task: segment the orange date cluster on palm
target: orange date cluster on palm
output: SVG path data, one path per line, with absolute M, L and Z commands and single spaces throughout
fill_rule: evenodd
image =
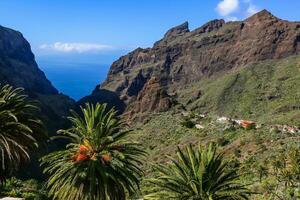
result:
M 73 162 L 77 163 L 81 163 L 85 161 L 91 161 L 89 160 L 95 161 L 100 157 L 102 161 L 107 162 L 109 162 L 111 159 L 110 155 L 108 153 L 100 156 L 98 156 L 98 153 L 93 150 L 94 149 L 88 147 L 84 145 L 80 145 L 78 152 L 77 152 L 73 158 L 72 157 Z
M 75 156 L 72 159 L 72 161 L 76 163 L 80 163 L 86 161 L 93 160 L 91 161 L 96 161 L 98 157 L 100 157 L 103 162 L 107 163 L 111 161 L 111 157 L 109 153 L 106 153 L 100 156 L 97 155 L 99 154 L 91 148 L 88 147 L 84 145 L 80 145 L 79 149 Z M 125 145 L 116 145 L 112 147 L 112 150 L 124 151 L 125 149 Z

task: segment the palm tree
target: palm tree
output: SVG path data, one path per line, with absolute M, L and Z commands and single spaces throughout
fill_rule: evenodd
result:
M 217 154 L 215 145 L 210 144 L 207 150 L 200 147 L 197 149 L 193 149 L 191 145 L 190 145 L 183 150 L 178 147 L 177 159 L 171 159 L 170 163 L 166 165 L 158 165 L 159 176 L 156 178 L 150 179 L 150 183 L 153 184 L 153 191 L 149 194 L 145 196 L 145 199 L 157 199 L 200 200 L 230 200 L 247 199 L 250 193 L 244 186 L 239 183 L 239 177 L 234 170 L 229 170 L 229 162 L 224 161 L 223 154 Z
M 0 88 L 0 182 L 3 182 L 7 178 L 14 172 L 19 168 L 20 164 L 30 159 L 30 154 L 31 150 L 37 148 L 39 142 L 46 138 L 44 127 L 42 123 L 36 116 L 38 109 L 36 102 L 28 100 L 27 96 L 23 94 L 23 89 L 19 88 L 13 89 L 13 86 L 5 85 Z
M 69 118 L 73 126 L 67 130 L 61 130 L 57 132 L 63 135 L 70 139 L 71 143 L 67 145 L 67 149 L 52 153 L 42 158 L 42 165 L 46 166 L 44 172 L 50 176 L 47 184 L 50 194 L 54 199 L 67 200 L 122 200 L 126 198 L 126 195 L 131 195 L 137 191 L 139 186 L 139 180 L 142 175 L 140 167 L 142 163 L 140 159 L 146 154 L 140 147 L 139 144 L 128 140 L 127 136 L 129 131 L 121 129 L 122 125 L 116 118 L 116 111 L 112 110 L 107 110 L 106 104 L 100 104 L 94 105 L 86 104 L 85 108 L 81 107 L 83 118 L 74 112 L 72 112 L 72 117 Z

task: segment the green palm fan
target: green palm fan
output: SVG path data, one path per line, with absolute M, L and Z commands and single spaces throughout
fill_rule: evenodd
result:
M 3 181 L 19 168 L 20 164 L 30 159 L 30 152 L 36 148 L 37 148 L 39 142 L 40 142 L 46 138 L 45 130 L 43 124 L 36 116 L 39 109 L 38 108 L 35 102 L 28 100 L 27 96 L 23 94 L 23 89 L 19 88 L 13 89 L 13 86 L 5 85 L 0 88 L 0 181 Z
M 177 159 L 171 159 L 170 163 L 166 165 L 159 165 L 158 170 L 160 175 L 156 178 L 150 179 L 150 183 L 153 184 L 153 191 L 149 194 L 145 196 L 145 199 L 159 199 L 198 200 L 231 200 L 248 199 L 250 192 L 242 185 L 238 181 L 239 177 L 234 170 L 229 170 L 228 162 L 225 161 L 222 154 L 218 154 L 214 145 L 210 144 L 208 148 L 204 149 L 200 147 L 197 149 L 193 149 L 191 145 L 190 145 L 183 150 L 178 147 Z
M 50 193 L 54 199 L 67 200 L 121 200 L 126 198 L 126 195 L 130 195 L 136 192 L 139 186 L 139 180 L 143 173 L 140 168 L 142 164 L 141 159 L 145 154 L 137 143 L 128 140 L 127 135 L 130 132 L 121 130 L 122 125 L 115 117 L 117 113 L 113 110 L 107 110 L 106 104 L 100 104 L 94 105 L 86 104 L 85 108 L 81 108 L 84 117 L 81 117 L 75 113 L 69 118 L 72 123 L 72 128 L 58 131 L 58 133 L 63 135 L 72 140 L 65 150 L 52 153 L 42 158 L 42 164 L 46 167 L 44 172 L 49 175 L 48 186 Z

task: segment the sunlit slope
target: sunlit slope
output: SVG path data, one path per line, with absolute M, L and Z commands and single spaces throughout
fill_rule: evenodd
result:
M 293 56 L 288 58 L 280 60 L 271 60 L 252 64 L 238 70 L 224 74 L 204 79 L 179 92 L 180 96 L 179 101 L 188 109 L 200 112 L 212 113 L 224 116 L 244 118 L 270 123 L 286 123 L 300 125 L 300 56 Z M 194 97 L 195 91 L 201 94 L 196 98 Z

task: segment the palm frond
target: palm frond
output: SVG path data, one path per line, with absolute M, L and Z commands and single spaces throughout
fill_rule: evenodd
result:
M 42 158 L 41 163 L 45 167 L 44 172 L 50 176 L 48 183 L 50 194 L 54 199 L 67 200 L 120 200 L 125 199 L 126 195 L 130 195 L 134 193 L 138 190 L 140 178 L 142 175 L 141 164 L 142 166 L 141 158 L 146 155 L 138 143 L 128 140 L 128 130 L 122 130 L 122 125 L 116 118 L 116 112 L 113 110 L 107 110 L 106 104 L 101 104 L 93 105 L 87 104 L 81 108 L 83 118 L 72 110 L 72 116 L 68 118 L 72 124 L 72 128 L 65 130 L 59 130 L 58 133 L 70 139 L 71 143 L 67 146 L 66 150 L 52 153 Z
M 217 153 L 216 145 L 210 144 L 207 149 L 200 147 L 196 150 L 190 145 L 183 149 L 178 147 L 177 154 L 177 159 L 171 159 L 170 163 L 166 165 L 159 165 L 157 169 L 159 173 L 159 177 L 150 179 L 149 181 L 153 186 L 153 191 L 152 191 L 144 197 L 149 200 L 160 199 L 182 199 L 205 200 L 242 200 L 248 199 L 250 192 L 246 187 L 239 182 L 239 177 L 233 169 L 229 169 L 228 163 L 224 158 L 222 153 Z
M 36 149 L 39 142 L 46 138 L 45 130 L 43 125 L 41 121 L 36 117 L 36 114 L 39 109 L 36 102 L 28 100 L 27 96 L 23 94 L 23 89 L 19 88 L 13 89 L 13 86 L 5 85 L 0 88 L 0 164 L 1 162 L 0 171 L 0 180 L 4 181 L 8 177 L 16 170 L 17 170 L 21 163 L 30 159 L 30 152 L 34 149 Z

